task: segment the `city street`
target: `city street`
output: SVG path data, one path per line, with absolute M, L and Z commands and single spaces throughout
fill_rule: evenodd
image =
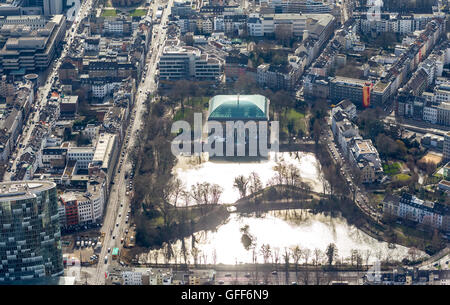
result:
M 381 214 L 377 211 L 372 208 L 369 204 L 369 200 L 360 186 L 354 183 L 354 178 L 347 161 L 344 156 L 343 153 L 334 142 L 334 138 L 330 127 L 325 134 L 323 134 L 325 142 L 332 157 L 333 162 L 340 165 L 341 173 L 349 186 L 349 188 L 355 192 L 355 201 L 357 206 L 366 214 L 374 219 L 375 221 L 379 221 Z
M 12 158 L 13 162 L 10 172 L 5 172 L 3 180 L 6 181 L 10 181 L 13 175 L 20 157 L 27 146 L 36 124 L 39 124 L 40 110 L 45 108 L 47 104 L 47 96 L 50 91 L 55 78 L 58 74 L 58 70 L 70 47 L 77 32 L 77 30 L 80 24 L 78 21 L 92 9 L 92 0 L 88 0 L 83 3 L 71 28 L 68 29 L 65 36 L 66 46 L 57 60 L 53 62 L 52 66 L 48 68 L 50 72 L 48 76 L 47 81 L 43 86 L 39 88 L 37 95 L 37 99 L 34 104 L 34 108 L 35 112 L 31 115 L 30 114 L 28 121 L 24 125 L 22 135 L 22 147 L 17 146 L 15 151 L 16 157 Z
M 121 237 L 129 224 L 125 223 L 125 216 L 130 207 L 129 197 L 126 195 L 127 179 L 125 179 L 125 173 L 130 172 L 132 167 L 130 160 L 128 160 L 128 153 L 134 145 L 137 136 L 142 124 L 145 102 L 147 98 L 147 90 L 151 95 L 157 88 L 154 77 L 157 73 L 157 64 L 163 48 L 166 37 L 166 28 L 163 27 L 167 22 L 173 0 L 170 0 L 162 15 L 160 24 L 155 24 L 153 28 L 153 33 L 157 32 L 155 39 L 152 40 L 150 49 L 147 56 L 148 68 L 146 72 L 147 77 L 143 83 L 139 81 L 135 105 L 136 116 L 128 130 L 127 135 L 131 135 L 128 145 L 123 145 L 122 152 L 125 152 L 124 159 L 124 163 L 120 172 L 116 168 L 116 173 L 110 195 L 102 230 L 105 234 L 103 246 L 94 279 L 88 281 L 90 284 L 103 285 L 105 280 L 105 275 L 109 265 L 113 261 L 111 256 L 107 249 L 117 247 L 121 249 L 122 245 L 120 242 Z M 157 6 L 162 4 L 162 2 L 154 2 L 153 7 L 155 11 Z M 107 257 L 106 264 L 104 258 Z M 119 204 L 123 204 L 122 208 Z

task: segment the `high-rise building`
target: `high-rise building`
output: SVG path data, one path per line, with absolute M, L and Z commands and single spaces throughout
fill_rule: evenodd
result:
M 42 181 L 14 181 L 0 183 L 0 282 L 7 282 L 63 275 L 64 270 L 63 265 L 56 186 L 54 182 Z

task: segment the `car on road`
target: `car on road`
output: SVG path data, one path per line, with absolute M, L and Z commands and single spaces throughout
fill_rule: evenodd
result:
M 107 264 L 108 260 L 108 258 L 109 257 L 105 256 L 104 261 L 105 264 Z
M 112 239 L 115 239 L 115 235 L 114 236 L 113 234 Z
M 111 248 L 108 248 L 107 251 L 109 254 L 111 252 Z
M 231 277 L 232 276 L 231 273 L 228 273 L 223 276 L 227 277 Z
M 120 226 L 119 225 L 119 223 L 116 223 L 116 227 Z

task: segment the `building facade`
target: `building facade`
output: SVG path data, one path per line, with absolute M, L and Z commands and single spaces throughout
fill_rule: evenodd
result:
M 63 274 L 63 264 L 56 188 L 56 183 L 43 181 L 16 182 L 4 182 L 0 184 L 0 219 L 1 229 L 0 240 L 0 282 L 5 282 L 19 280 L 25 280 L 50 276 L 58 276 Z

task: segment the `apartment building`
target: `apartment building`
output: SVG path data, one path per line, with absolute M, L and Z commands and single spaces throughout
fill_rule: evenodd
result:
M 345 99 L 348 99 L 358 105 L 362 105 L 363 95 L 363 87 L 370 86 L 370 82 L 365 80 L 358 79 L 346 77 L 336 76 L 330 80 L 330 98 L 334 101 L 341 101 Z
M 364 139 L 359 135 L 359 131 L 357 126 L 351 122 L 349 118 L 353 116 L 356 110 L 349 101 L 343 101 L 339 106 L 332 110 L 331 127 L 335 140 L 343 150 L 345 158 L 349 160 L 351 165 L 360 172 L 362 181 L 364 183 L 372 183 L 380 179 L 383 174 L 383 170 L 378 152 L 370 139 Z
M 363 183 L 372 183 L 381 178 L 383 174 L 383 170 L 378 152 L 372 143 L 371 139 L 362 139 L 354 138 L 350 146 L 350 154 L 349 154 L 351 163 L 359 169 L 361 174 L 361 178 Z
M 404 34 L 411 33 L 418 30 L 423 30 L 428 22 L 429 22 L 434 18 L 434 14 L 400 14 L 395 12 L 393 13 L 381 13 L 378 18 L 374 18 L 368 19 L 366 13 L 360 13 L 354 14 L 355 19 L 358 26 L 360 30 L 364 33 L 377 32 L 375 33 L 390 32 Z
M 60 224 L 64 224 L 64 227 L 68 227 L 76 225 L 83 225 L 96 222 L 102 218 L 105 204 L 106 192 L 104 180 L 97 178 L 98 179 L 91 178 L 84 192 L 78 191 L 68 191 L 60 195 L 60 200 L 62 204 L 60 204 Z
M 348 116 L 350 120 L 353 120 L 357 115 L 356 111 L 356 107 L 350 100 L 346 99 L 337 104 L 335 107 L 333 107 L 331 112 L 332 114 L 333 115 L 338 112 L 342 111 L 343 112 Z
M 391 195 L 386 195 L 383 201 L 383 212 L 386 214 L 392 215 L 422 224 L 434 228 L 440 229 L 446 231 L 450 231 L 450 209 L 448 206 L 438 203 L 419 199 L 417 197 L 407 193 L 403 193 L 401 196 Z
M 359 137 L 359 130 L 357 126 L 350 121 L 348 115 L 342 111 L 336 111 L 332 116 L 332 122 L 331 127 L 335 138 L 337 142 L 340 146 L 344 152 L 345 156 L 348 157 L 349 151 L 349 147 L 351 140 L 355 137 Z

